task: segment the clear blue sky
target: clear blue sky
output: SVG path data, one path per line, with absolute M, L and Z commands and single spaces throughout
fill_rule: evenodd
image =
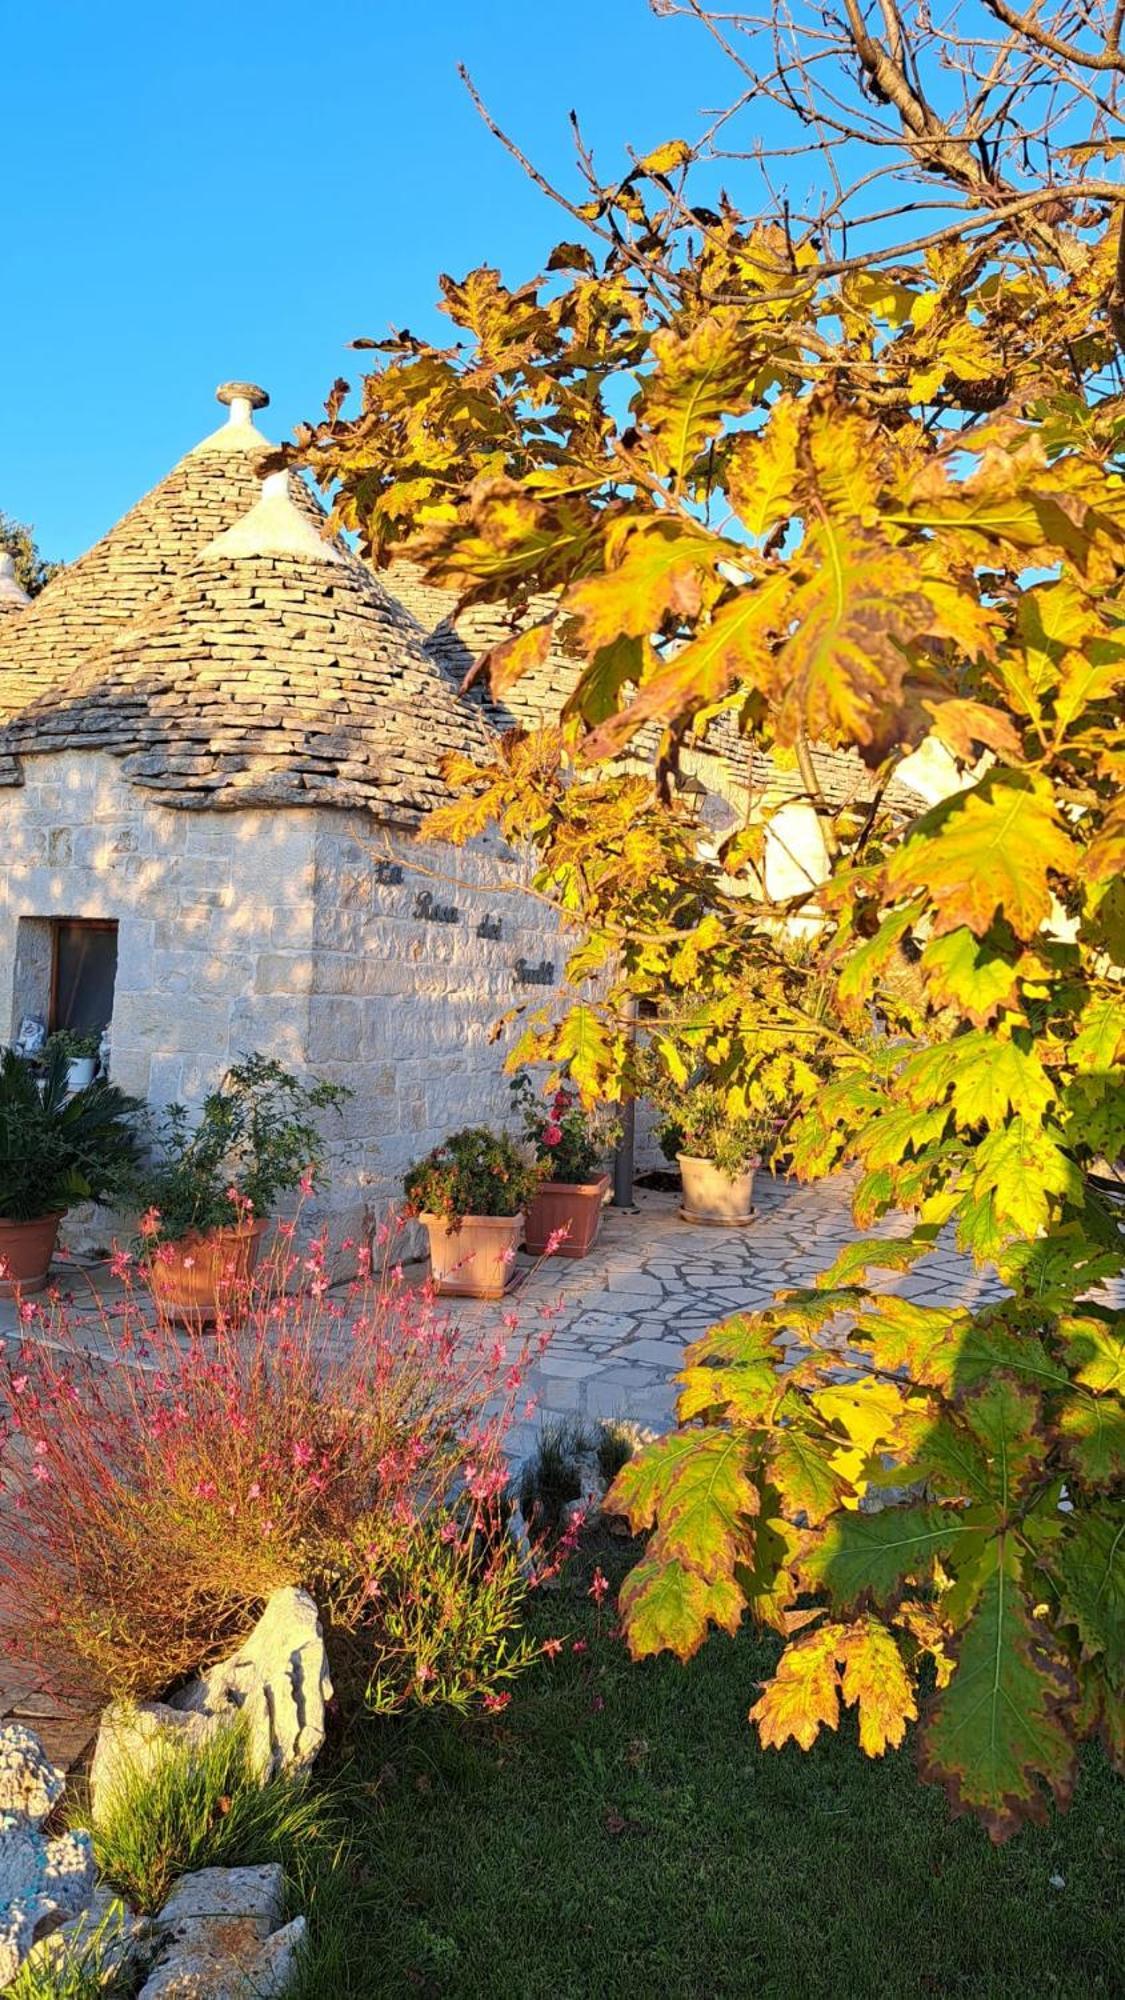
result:
M 511 277 L 531 275 L 567 220 L 528 183 L 475 117 L 455 72 L 463 59 L 500 120 L 548 172 L 566 173 L 571 158 L 566 112 L 577 107 L 607 180 L 623 163 L 626 141 L 642 149 L 694 127 L 696 113 L 732 95 L 727 69 L 700 28 L 652 17 L 645 0 L 570 0 L 558 7 L 513 0 L 237 0 L 42 0 L 40 5 L 0 4 L 0 157 L 6 202 L 0 284 L 0 508 L 34 524 L 44 554 L 68 560 L 86 548 L 223 415 L 211 397 L 220 379 L 249 376 L 271 390 L 268 433 L 281 438 L 299 418 L 316 415 L 336 374 L 354 380 L 359 357 L 345 351 L 352 335 L 380 336 L 391 323 L 433 331 L 437 273 L 490 260 Z

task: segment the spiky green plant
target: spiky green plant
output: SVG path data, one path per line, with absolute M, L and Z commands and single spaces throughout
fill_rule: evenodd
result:
M 332 1795 L 297 1778 L 281 1776 L 263 1785 L 251 1765 L 247 1727 L 237 1720 L 201 1745 L 172 1744 L 153 1771 L 126 1775 L 93 1815 L 88 1804 L 73 1812 L 70 1823 L 89 1827 L 99 1873 L 143 1913 L 159 1910 L 176 1878 L 183 1873 L 211 1866 L 252 1865 L 278 1861 L 289 1870 L 297 1853 L 336 1834 Z

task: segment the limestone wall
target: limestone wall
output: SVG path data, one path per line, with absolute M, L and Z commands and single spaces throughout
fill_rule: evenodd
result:
M 332 1188 L 324 1206 L 334 1234 L 355 1233 L 398 1193 L 402 1174 L 412 1161 L 459 1124 L 504 1121 L 509 1101 L 502 1065 L 509 1038 L 489 1039 L 494 1021 L 513 1006 L 546 1002 L 564 955 L 550 912 L 528 896 L 510 893 L 516 863 L 495 840 L 462 852 L 395 839 L 393 856 L 372 820 L 322 809 L 199 813 L 169 810 L 127 782 L 108 753 L 72 753 L 27 760 L 25 785 L 0 799 L 0 1033 L 14 1032 L 23 1013 L 46 1008 L 45 918 L 101 917 L 118 920 L 118 964 L 111 1031 L 114 1080 L 152 1103 L 198 1102 L 233 1058 L 254 1048 L 350 1085 L 355 1094 L 332 1132 Z M 522 984 L 519 968 L 540 978 Z

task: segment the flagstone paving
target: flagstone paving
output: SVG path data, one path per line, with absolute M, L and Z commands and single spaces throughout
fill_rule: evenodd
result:
M 720 1318 L 767 1305 L 777 1290 L 809 1284 L 856 1235 L 848 1203 L 850 1181 L 844 1175 L 811 1188 L 761 1175 L 755 1181 L 755 1217 L 749 1224 L 731 1228 L 703 1227 L 682 1219 L 674 1195 L 638 1191 L 636 1213 L 606 1209 L 601 1240 L 592 1255 L 581 1261 L 547 1260 L 505 1303 L 515 1342 L 549 1306 L 557 1308 L 549 1348 L 530 1373 L 535 1418 L 518 1426 L 511 1440 L 513 1456 L 524 1456 L 544 1419 L 625 1417 L 659 1431 L 670 1425 L 684 1346 Z M 923 1302 L 979 1304 L 1003 1294 L 995 1274 L 975 1271 L 970 1261 L 944 1244 L 906 1273 L 873 1273 L 877 1286 Z M 477 1328 L 495 1322 L 496 1304 L 462 1303 L 455 1308 L 461 1324 Z M 908 1232 L 907 1218 L 893 1217 L 871 1232 L 891 1236 Z

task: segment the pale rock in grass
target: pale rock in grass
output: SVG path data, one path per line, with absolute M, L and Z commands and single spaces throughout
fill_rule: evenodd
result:
M 25 1814 L 10 1811 L 0 1813 L 0 1986 L 12 1981 L 37 1940 L 85 1908 L 94 1892 L 95 1872 L 89 1835 L 70 1832 L 49 1840 Z
M 110 1706 L 103 1717 L 89 1776 L 94 1819 L 107 1811 L 111 1797 L 132 1778 L 148 1776 L 179 1745 L 201 1747 L 219 1730 L 241 1719 L 247 1728 L 249 1764 L 263 1782 L 284 1772 L 299 1773 L 309 1769 L 325 1739 L 327 1705 L 333 1693 L 317 1607 L 306 1591 L 287 1585 L 273 1594 L 255 1628 L 235 1654 L 208 1670 L 166 1703 Z
M 190 1928 L 217 1919 L 245 1920 L 253 1925 L 257 1939 L 264 1940 L 280 1923 L 283 1908 L 284 1880 L 280 1865 L 273 1863 L 254 1866 L 205 1868 L 182 1876 L 154 1921 L 157 1931 L 186 1935 Z
M 289 1585 L 274 1593 L 250 1636 L 232 1657 L 218 1664 L 174 1698 L 172 1706 L 186 1715 L 213 1717 L 228 1721 L 241 1715 L 248 1723 L 251 1763 L 264 1780 L 284 1772 L 296 1773 L 309 1770 L 325 1739 L 327 1703 L 333 1698 L 321 1625 L 316 1604 L 306 1591 Z
M 65 1774 L 50 1761 L 36 1736 L 23 1725 L 12 1723 L 0 1729 L 0 1811 L 20 1813 L 35 1825 L 41 1824 L 61 1798 L 65 1787 Z
M 149 1933 L 147 1923 L 107 1886 L 99 1886 L 94 1891 L 87 1908 L 35 1942 L 27 1956 L 28 1967 L 42 1978 L 54 1971 L 61 1986 L 63 1973 L 95 1971 L 100 1981 L 107 1984 L 144 1957 Z
M 240 1961 L 211 1955 L 203 1946 L 185 1948 L 164 1959 L 149 1976 L 136 2000 L 282 2000 L 296 1978 L 299 1954 L 306 1935 L 305 1918 L 298 1916 Z
M 306 1933 L 302 1916 L 282 1927 L 284 1885 L 281 1867 L 272 1864 L 256 1867 L 205 1869 L 183 1877 L 152 1924 L 159 1947 L 159 1957 L 138 2000 L 251 2000 L 276 2000 L 286 1992 L 295 1974 L 297 1955 Z

